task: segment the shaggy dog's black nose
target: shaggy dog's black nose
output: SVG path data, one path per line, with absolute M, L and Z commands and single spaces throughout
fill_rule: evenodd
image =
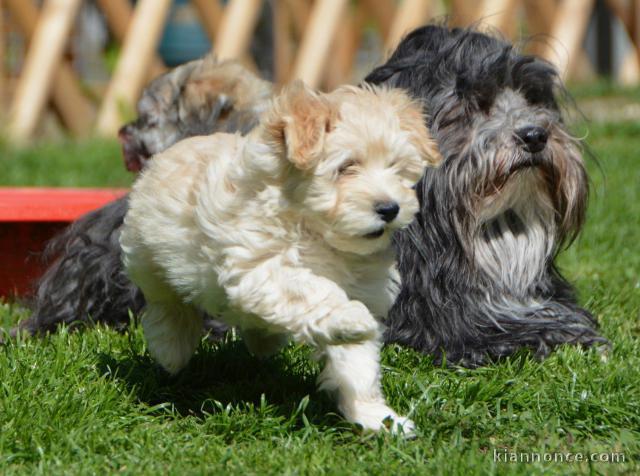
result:
M 382 220 L 388 223 L 395 219 L 398 214 L 400 209 L 399 205 L 395 202 L 380 202 L 375 205 L 375 210 L 378 215 L 382 218 Z
M 519 138 L 522 142 L 522 146 L 529 152 L 534 153 L 542 151 L 545 147 L 548 139 L 548 133 L 544 128 L 536 126 L 529 126 L 517 130 L 516 133 Z

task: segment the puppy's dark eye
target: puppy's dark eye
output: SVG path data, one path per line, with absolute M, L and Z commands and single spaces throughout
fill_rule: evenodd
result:
M 357 160 L 353 159 L 349 159 L 342 163 L 338 169 L 338 175 L 346 175 L 354 172 L 354 170 L 359 164 Z

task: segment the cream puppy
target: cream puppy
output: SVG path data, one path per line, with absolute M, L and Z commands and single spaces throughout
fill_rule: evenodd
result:
M 319 379 L 320 388 L 336 393 L 339 408 L 346 419 L 371 430 L 403 427 L 405 433 L 413 431 L 413 422 L 396 414 L 386 403 L 381 389 L 379 355 L 383 321 L 398 292 L 398 279 L 391 243 L 392 232 L 410 223 L 419 207 L 413 187 L 427 165 L 439 163 L 439 155 L 426 130 L 420 107 L 399 90 L 345 87 L 326 95 L 314 92 L 297 82 L 275 99 L 257 127 L 247 136 L 220 134 L 183 140 L 153 159 L 134 186 L 121 238 L 125 266 L 132 281 L 142 289 L 148 304 L 141 320 L 151 356 L 171 374 L 185 367 L 200 342 L 203 310 L 238 328 L 248 349 L 258 355 L 270 355 L 291 339 L 314 346 L 325 363 Z

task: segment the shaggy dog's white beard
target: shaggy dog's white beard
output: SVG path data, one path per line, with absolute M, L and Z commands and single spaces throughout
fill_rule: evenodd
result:
M 482 222 L 475 240 L 475 258 L 478 265 L 496 284 L 516 296 L 525 296 L 531 285 L 537 281 L 544 272 L 547 260 L 551 258 L 555 244 L 554 211 L 547 193 L 539 191 L 542 184 L 535 169 L 528 169 L 521 172 L 511 180 L 492 202 L 490 207 L 483 213 Z

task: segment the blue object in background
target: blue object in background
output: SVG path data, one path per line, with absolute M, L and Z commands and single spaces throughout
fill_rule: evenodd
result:
M 167 66 L 173 67 L 191 60 L 197 59 L 205 55 L 211 48 L 211 44 L 198 16 L 197 12 L 188 0 L 174 0 L 158 49 L 160 55 Z

